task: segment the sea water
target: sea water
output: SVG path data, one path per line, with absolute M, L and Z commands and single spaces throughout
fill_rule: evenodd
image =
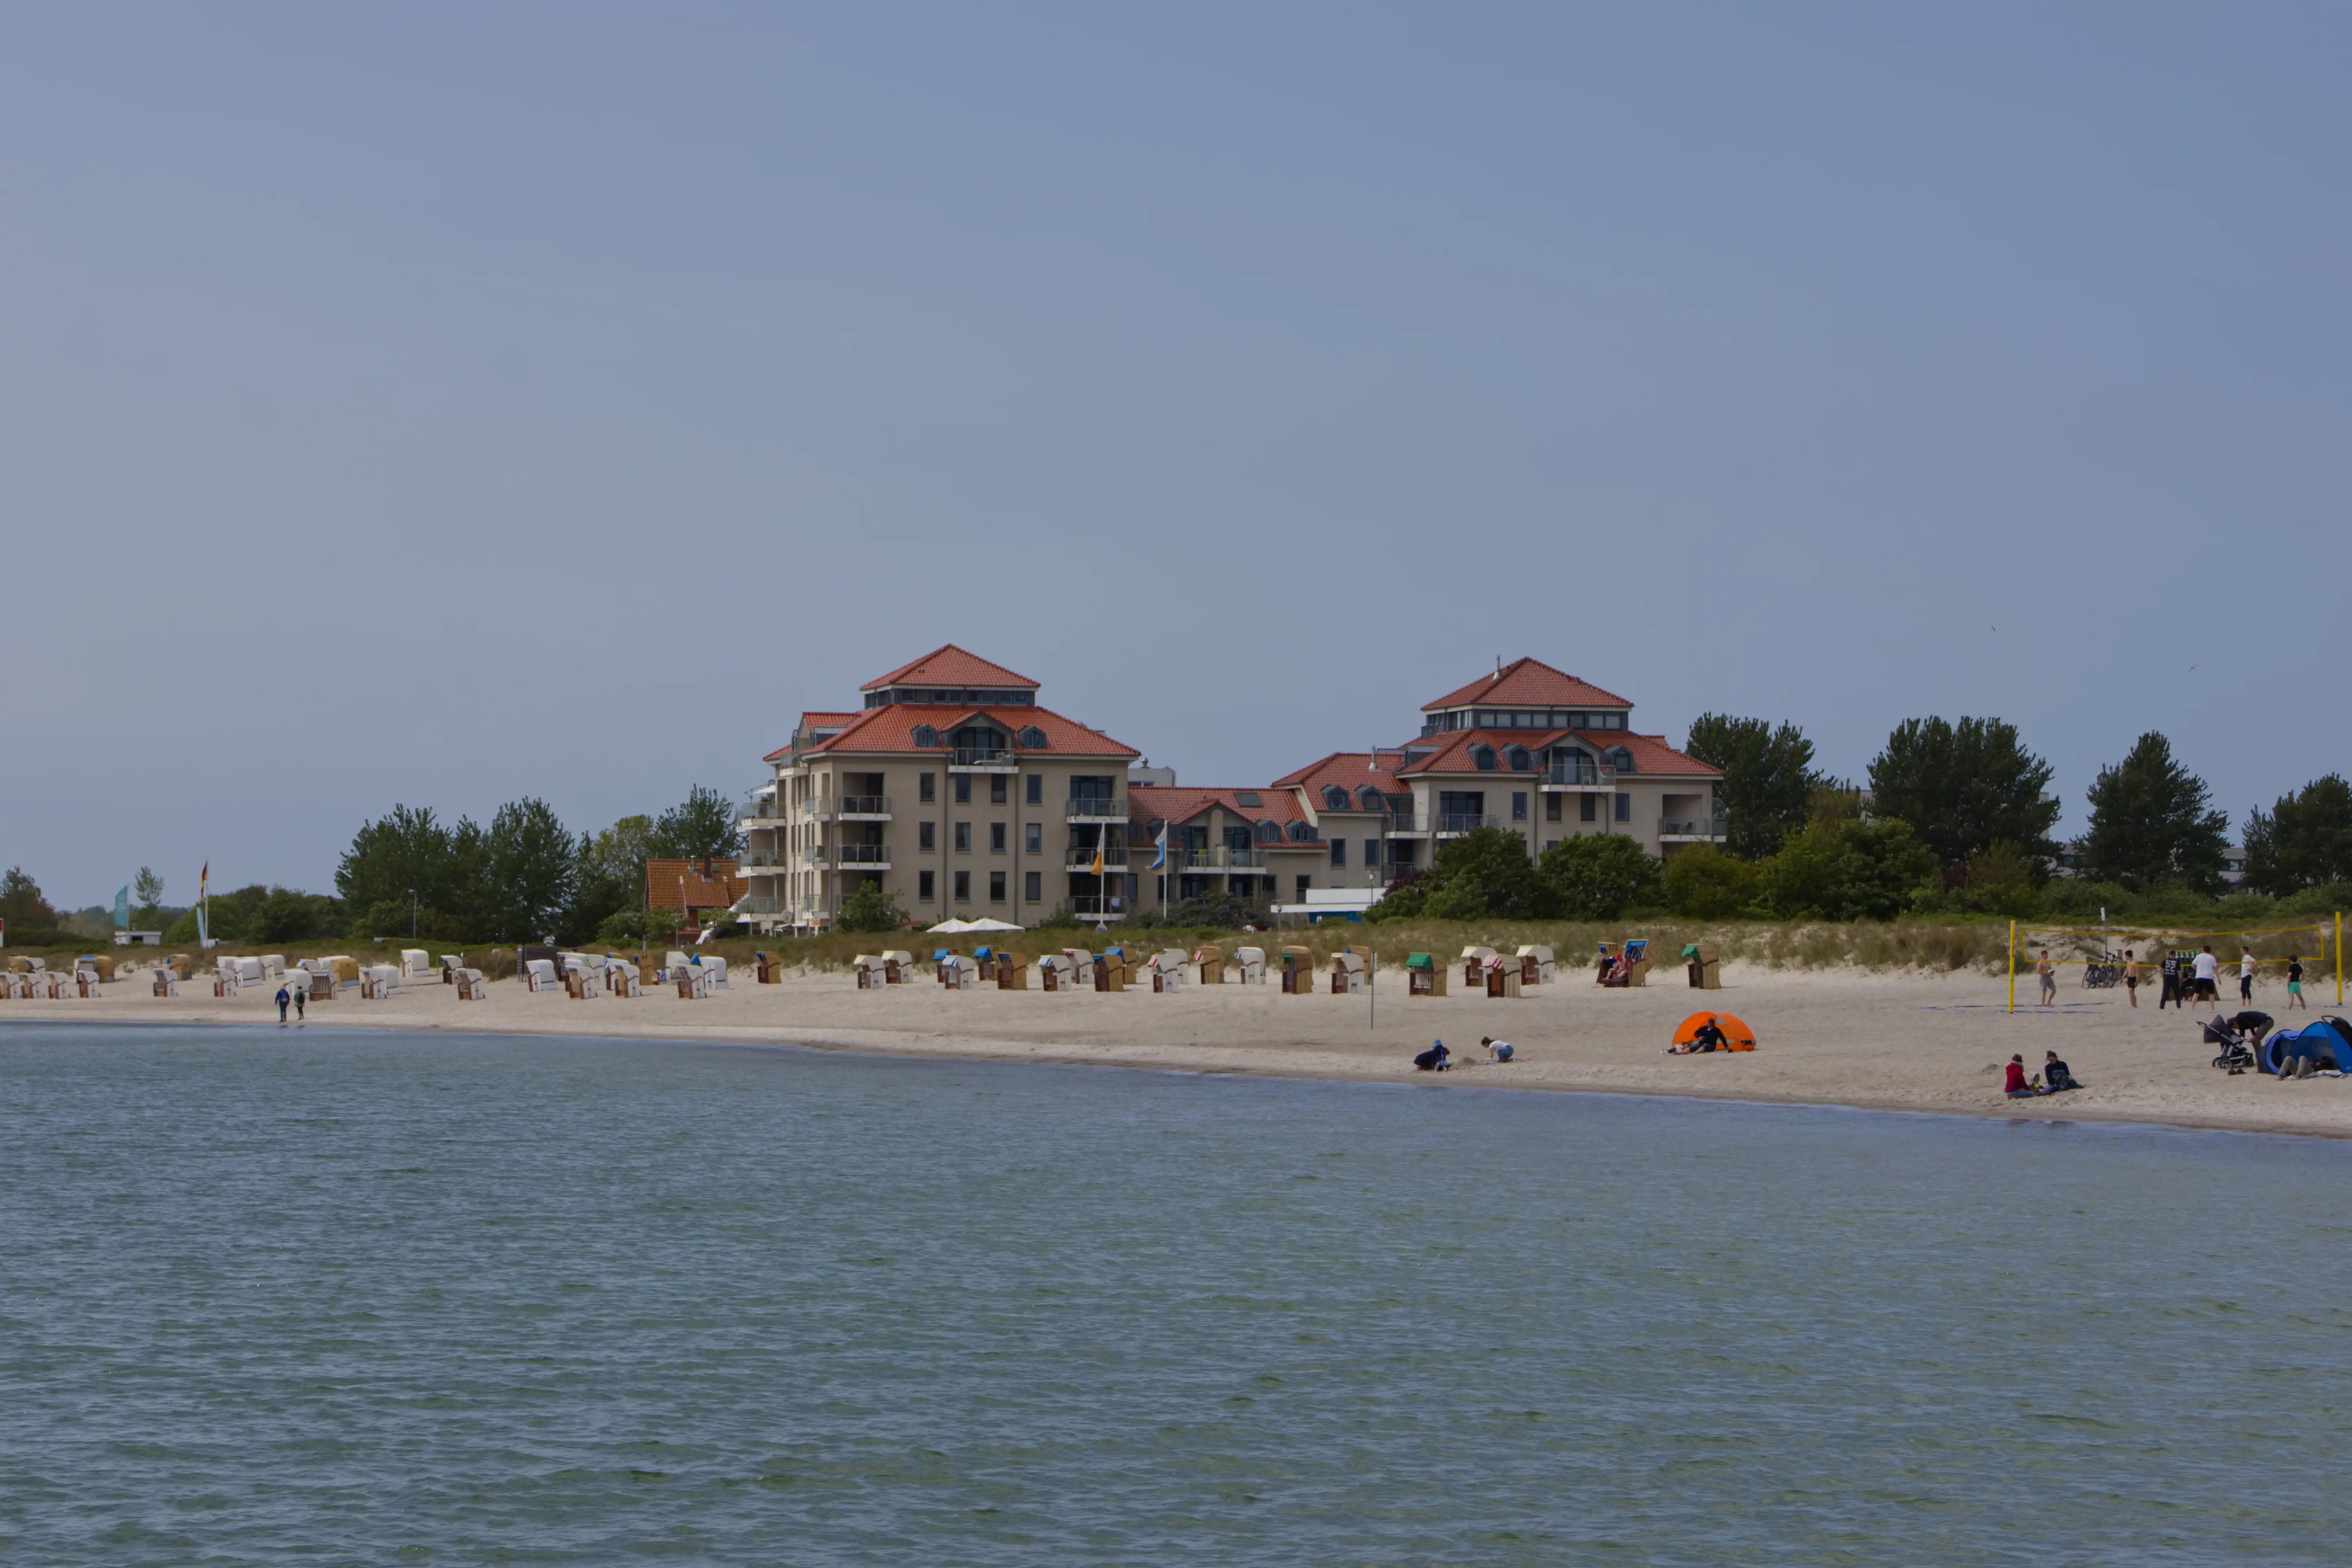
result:
M 362 1032 L 0 1026 L 0 1560 L 120 1564 L 293 1561 L 794 1563 L 2159 1563 L 2343 1561 L 2352 1544 L 2352 1147 L 2250 1136 L 1696 1102 L 876 1059 L 783 1049 Z

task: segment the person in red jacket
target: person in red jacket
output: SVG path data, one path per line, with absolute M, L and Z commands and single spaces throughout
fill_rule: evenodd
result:
M 2037 1087 L 2028 1079 L 2021 1055 L 2013 1055 L 2006 1069 L 2004 1094 L 2010 1098 L 2034 1098 L 2037 1093 Z

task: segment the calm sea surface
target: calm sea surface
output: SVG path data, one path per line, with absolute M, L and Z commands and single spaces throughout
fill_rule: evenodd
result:
M 1606 1098 L 1354 1087 L 602 1041 L 0 1026 L 0 1560 L 42 1564 L 332 1561 L 828 1563 L 2157 1563 L 2346 1561 L 2352 1549 L 2352 1146 L 2252 1137 Z

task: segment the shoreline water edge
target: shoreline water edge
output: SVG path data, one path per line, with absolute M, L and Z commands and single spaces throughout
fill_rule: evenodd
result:
M 2130 1007 L 2126 997 L 2104 994 L 2010 1013 L 1982 976 L 1759 970 L 1727 974 L 1723 990 L 1698 993 L 1675 984 L 1605 991 L 1571 977 L 1517 997 L 1406 997 L 1402 983 L 1365 994 L 1287 995 L 1263 985 L 1185 985 L 1167 994 L 950 990 L 928 980 L 864 991 L 843 975 L 792 973 L 766 985 L 738 974 L 727 989 L 689 1001 L 663 987 L 636 997 L 575 999 L 504 981 L 471 1003 L 439 984 L 406 984 L 385 999 L 315 1004 L 297 1028 L 352 1028 L 780 1046 L 929 1059 L 981 1060 L 1354 1082 L 1649 1096 L 2017 1120 L 2137 1124 L 2293 1136 L 2352 1138 L 2352 1079 L 2282 1080 L 2215 1071 L 2195 1014 Z M 0 1025 L 274 1025 L 270 989 L 248 987 L 226 999 L 194 980 L 174 998 L 139 994 L 131 975 L 94 998 L 0 1004 Z M 1694 1011 L 1733 1012 L 1757 1031 L 1758 1050 L 1691 1057 L 1664 1054 L 1676 1023 Z M 2032 1070 L 2053 1050 L 2086 1087 L 2063 1095 L 2017 1101 L 2001 1093 L 2003 1063 L 2021 1054 Z M 1443 1038 L 1454 1068 L 1444 1075 L 1414 1071 L 1411 1058 Z M 1517 1059 L 1489 1064 L 1478 1042 L 1509 1040 Z

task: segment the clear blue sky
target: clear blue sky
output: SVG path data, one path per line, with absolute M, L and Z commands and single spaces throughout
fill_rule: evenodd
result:
M 2345 763 L 2348 12 L 2294 6 L 212 6 L 68 5 L 0 9 L 0 852 L 69 905 L 101 900 L 146 862 L 184 899 L 206 858 L 220 877 L 326 889 L 352 828 L 399 800 L 477 816 L 537 793 L 577 827 L 675 801 L 693 781 L 746 789 L 798 711 L 950 638 L 1041 679 L 1047 701 L 1206 783 L 1257 783 L 1330 750 L 1402 739 L 1423 700 L 1526 652 L 1632 697 L 1638 726 L 1675 737 L 1707 709 L 1795 720 L 1832 770 L 1855 775 L 1905 715 L 2000 714 L 2055 764 L 2073 827 L 2095 770 L 2161 727 L 2233 816 Z

